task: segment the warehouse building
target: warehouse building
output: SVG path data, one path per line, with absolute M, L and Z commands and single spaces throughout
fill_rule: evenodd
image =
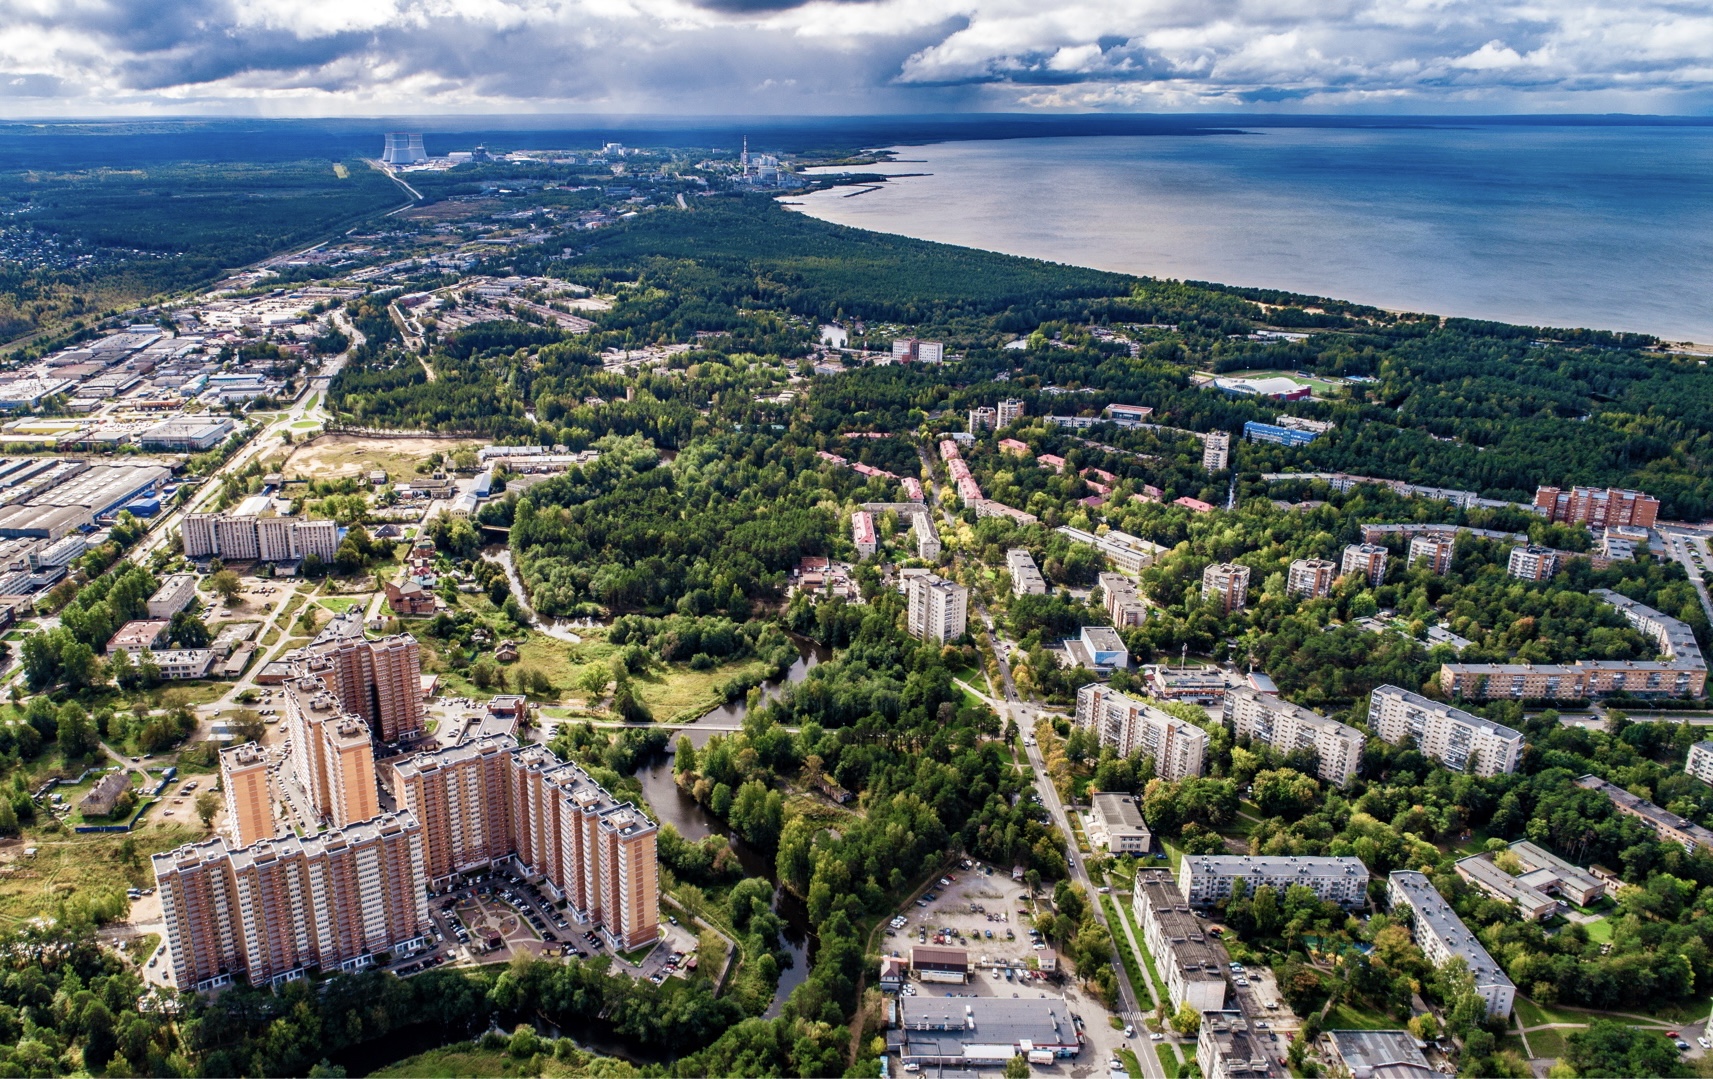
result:
M 887 1033 L 888 1051 L 897 1053 L 906 1070 L 953 1069 L 961 1073 L 1000 1068 L 1019 1053 L 1039 1064 L 1077 1056 L 1081 1046 L 1068 1003 L 1061 998 L 935 997 L 905 997 L 898 1000 L 898 1025 Z
M 971 970 L 967 950 L 962 948 L 934 946 L 916 946 L 911 948 L 911 969 L 922 982 L 966 984 Z

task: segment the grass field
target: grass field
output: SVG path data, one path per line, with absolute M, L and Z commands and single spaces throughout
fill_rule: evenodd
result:
M 127 834 L 79 835 L 65 829 L 27 828 L 22 844 L 4 847 L 12 868 L 0 875 L 0 927 L 11 930 L 30 917 L 55 914 L 61 903 L 80 893 L 123 896 L 124 888 L 153 885 L 148 859 L 150 855 L 206 836 L 206 831 L 197 825 L 147 823 Z M 24 845 L 37 847 L 36 854 L 26 859 L 20 854 Z M 132 857 L 125 858 L 126 840 L 131 839 Z
M 1549 1030 L 1530 1033 L 1527 1039 L 1537 1058 L 1562 1058 L 1567 1050 L 1565 1035 L 1574 1031 Z
M 1584 927 L 1588 934 L 1590 940 L 1596 943 L 1606 943 L 1611 941 L 1613 933 L 1613 928 L 1609 919 L 1601 918 L 1596 921 L 1589 923 L 1584 923 Z
M 1585 1013 L 1557 1009 L 1539 1004 L 1532 999 L 1518 995 L 1515 999 L 1513 1009 L 1525 1028 L 1554 1023 L 1568 1023 L 1583 1024 L 1589 1022 L 1589 1016 Z
M 320 479 L 359 475 L 375 470 L 384 470 L 393 481 L 406 480 L 417 475 L 416 466 L 435 453 L 450 455 L 458 449 L 474 449 L 478 443 L 448 439 L 420 438 L 381 438 L 350 435 L 323 435 L 294 448 L 282 471 L 289 478 Z M 311 421 L 299 421 L 294 427 L 307 422 L 314 426 L 320 425 Z
M 1341 1003 L 1333 1008 L 1327 1015 L 1323 1025 L 1324 1029 L 1374 1030 L 1397 1029 L 1402 1025 L 1397 1019 L 1377 1012 L 1357 1008 L 1347 1003 Z

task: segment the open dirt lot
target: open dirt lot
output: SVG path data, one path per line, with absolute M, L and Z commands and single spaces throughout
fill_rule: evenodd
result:
M 289 478 L 321 479 L 363 474 L 376 469 L 384 470 L 395 480 L 414 476 L 417 464 L 436 452 L 449 455 L 460 448 L 476 448 L 477 442 L 434 438 L 382 438 L 351 435 L 324 435 L 294 449 L 282 472 Z

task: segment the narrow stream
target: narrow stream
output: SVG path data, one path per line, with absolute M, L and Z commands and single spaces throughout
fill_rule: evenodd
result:
M 777 992 L 765 1016 L 775 1017 L 792 991 L 806 979 L 813 954 L 806 909 L 800 899 L 778 887 L 773 860 L 749 846 L 676 784 L 674 777 L 674 758 L 670 750 L 636 772 L 650 809 L 660 823 L 672 823 L 686 839 L 697 840 L 715 834 L 725 836 L 748 876 L 767 878 L 775 885 L 775 909 L 785 923 L 783 943 L 791 964 L 781 968 Z M 763 701 L 778 695 L 787 685 L 803 680 L 812 668 L 831 656 L 831 651 L 806 640 L 799 640 L 800 657 L 788 670 L 784 678 L 763 685 Z M 739 700 L 712 710 L 700 719 L 725 725 L 740 723 L 748 713 L 747 701 Z M 717 731 L 692 729 L 684 732 L 698 749 L 702 747 Z

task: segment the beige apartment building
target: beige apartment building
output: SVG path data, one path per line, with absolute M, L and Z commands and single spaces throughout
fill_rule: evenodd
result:
M 374 817 L 379 813 L 371 729 L 361 718 L 344 709 L 343 702 L 318 678 L 304 675 L 285 684 L 286 719 L 293 746 L 288 758 L 291 774 L 321 820 L 340 826 Z
M 251 742 L 221 750 L 220 755 L 221 779 L 226 811 L 225 832 L 235 846 L 246 846 L 274 836 L 275 832 L 270 776 L 265 754 L 257 743 Z
M 1412 737 L 1421 752 L 1455 771 L 1468 771 L 1482 777 L 1516 771 L 1524 744 L 1521 732 L 1396 686 L 1384 685 L 1371 692 L 1369 726 L 1381 739 L 1395 744 Z
M 1156 774 L 1163 779 L 1174 780 L 1202 774 L 1207 743 L 1207 733 L 1204 729 L 1100 683 L 1092 683 L 1079 689 L 1075 719 L 1078 725 L 1095 733 L 1103 746 L 1110 746 L 1122 757 L 1139 751 L 1153 759 Z
M 431 928 L 422 866 L 421 827 L 407 811 L 304 838 L 289 835 L 233 850 L 220 836 L 153 856 L 153 866 L 161 899 L 170 960 L 178 987 L 199 992 L 244 979 L 257 987 L 298 979 L 310 971 L 356 970 L 372 964 L 379 953 L 407 953 L 423 945 Z
M 1298 559 L 1290 563 L 1287 579 L 1287 595 L 1311 598 L 1323 598 L 1327 596 L 1336 577 L 1338 568 L 1332 561 L 1324 559 Z
M 417 754 L 393 765 L 398 799 L 423 821 L 427 879 L 436 883 L 514 856 L 550 893 L 569 902 L 580 917 L 600 927 L 615 945 L 629 950 L 658 937 L 657 825 L 633 805 L 617 801 L 579 766 L 563 762 L 542 745 L 519 747 L 514 738 L 498 734 L 440 751 Z
M 1229 563 L 1216 563 L 1205 567 L 1202 577 L 1202 594 L 1204 600 L 1212 600 L 1218 603 L 1223 614 L 1229 614 L 1245 608 L 1250 574 L 1250 567 Z
M 966 632 L 968 592 L 965 587 L 932 574 L 924 574 L 909 579 L 906 587 L 908 604 L 907 621 L 908 632 L 919 639 L 943 642 L 955 641 Z
M 1245 688 L 1232 688 L 1225 693 L 1224 716 L 1235 735 L 1268 745 L 1285 754 L 1300 749 L 1314 749 L 1319 757 L 1319 777 L 1329 783 L 1344 787 L 1355 777 L 1364 744 L 1363 734 L 1354 728 L 1272 695 Z
M 324 679 L 338 697 L 345 710 L 361 717 L 380 741 L 390 743 L 420 735 L 424 729 L 419 648 L 414 638 L 402 634 L 371 641 L 361 637 L 340 638 L 313 649 L 306 665 L 308 672 Z

